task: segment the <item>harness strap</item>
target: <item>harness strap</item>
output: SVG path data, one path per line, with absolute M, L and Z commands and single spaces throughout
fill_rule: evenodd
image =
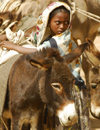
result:
M 56 40 L 54 38 L 50 38 L 49 43 L 50 41 L 51 48 L 56 48 L 57 49 L 58 48 Z
M 100 16 L 96 15 L 84 10 L 77 8 L 76 7 L 76 11 L 80 13 L 85 16 L 87 16 L 87 17 L 96 21 L 100 23 Z

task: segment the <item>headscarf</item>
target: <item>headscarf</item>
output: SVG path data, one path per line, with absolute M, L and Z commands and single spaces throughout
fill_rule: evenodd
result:
M 63 2 L 54 2 L 50 4 L 43 12 L 39 17 L 37 21 L 37 27 L 35 35 L 35 39 L 37 43 L 37 47 L 38 46 L 50 35 L 50 30 L 48 26 L 48 22 L 50 14 L 53 10 L 61 6 L 64 6 L 68 11 L 69 9 L 70 15 L 70 21 L 71 23 L 72 16 L 72 12 L 70 6 Z

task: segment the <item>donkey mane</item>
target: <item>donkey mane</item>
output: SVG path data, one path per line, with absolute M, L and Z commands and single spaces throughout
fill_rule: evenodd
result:
M 41 59 L 41 60 L 45 58 L 45 59 L 49 59 L 52 58 L 50 59 L 55 58 L 57 61 L 62 62 L 64 60 L 63 57 L 62 58 L 58 50 L 54 48 L 43 48 L 43 49 L 32 54 L 32 53 L 27 55 L 26 58 L 27 59 L 29 60 L 31 58 L 31 59 L 35 58 L 33 59 Z M 29 58 L 29 57 L 30 57 L 30 58 Z

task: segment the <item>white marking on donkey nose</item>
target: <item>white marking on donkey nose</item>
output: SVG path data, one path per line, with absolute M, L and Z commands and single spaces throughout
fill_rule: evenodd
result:
M 61 124 L 64 126 L 68 126 L 72 125 L 76 123 L 78 118 L 75 107 L 75 105 L 73 102 L 72 104 L 68 104 L 64 106 L 62 110 L 58 110 L 57 113 L 58 116 Z
M 100 118 L 100 106 L 95 106 L 95 105 L 91 103 L 91 111 L 96 117 Z

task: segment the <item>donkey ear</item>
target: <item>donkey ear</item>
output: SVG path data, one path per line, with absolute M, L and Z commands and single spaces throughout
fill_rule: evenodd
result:
M 81 55 L 84 51 L 89 45 L 88 43 L 83 43 L 85 44 L 82 44 L 76 48 L 70 53 L 64 56 L 64 58 L 68 64 L 72 62 L 74 60 L 80 57 Z

